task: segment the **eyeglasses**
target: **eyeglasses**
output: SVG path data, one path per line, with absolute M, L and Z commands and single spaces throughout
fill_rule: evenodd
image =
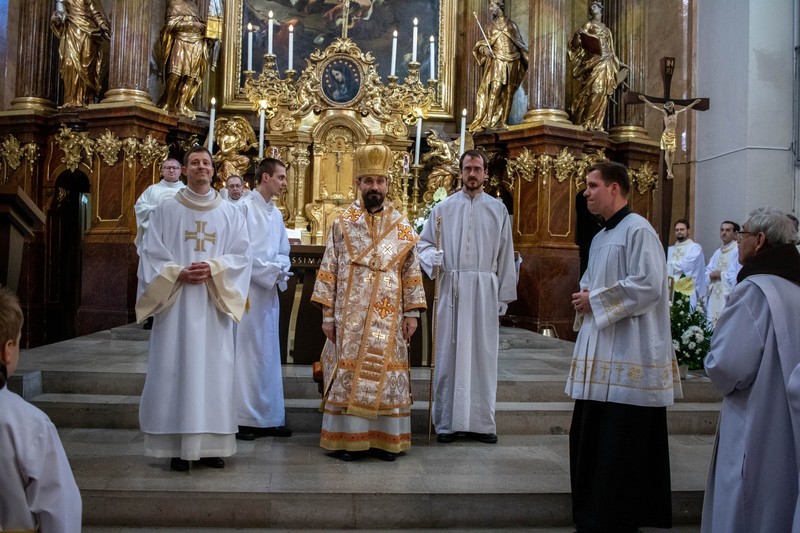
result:
M 181 167 L 179 166 L 166 166 L 162 167 L 162 170 L 166 170 L 171 171 L 180 170 Z
M 737 232 L 734 232 L 734 236 L 737 241 L 741 241 L 745 236 L 750 235 L 756 235 L 760 232 L 739 231 L 735 231 Z

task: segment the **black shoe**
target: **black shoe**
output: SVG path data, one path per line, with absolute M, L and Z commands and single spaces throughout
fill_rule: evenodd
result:
M 328 456 L 347 462 L 353 461 L 357 458 L 353 453 L 346 450 L 337 450 L 333 452 Z
M 248 441 L 254 441 L 256 438 L 255 434 L 251 433 L 252 432 L 242 431 L 241 430 L 235 434 L 237 435 L 235 436 L 237 440 Z
M 171 459 L 170 464 L 170 468 L 175 471 L 182 472 L 188 471 L 190 468 L 190 462 L 177 457 Z
M 278 427 L 261 428 L 256 433 L 257 436 L 272 437 L 288 437 L 292 435 L 292 430 L 285 426 L 276 426 Z
M 395 461 L 398 455 L 397 453 L 390 452 L 377 448 L 369 448 L 369 454 L 373 457 L 379 459 L 383 461 L 391 462 Z
M 477 441 L 485 443 L 493 444 L 498 442 L 498 436 L 493 433 L 469 433 L 470 438 Z
M 442 443 L 450 443 L 454 442 L 455 438 L 455 434 L 453 433 L 443 433 L 437 435 L 437 442 Z
M 198 462 L 203 465 L 212 468 L 220 469 L 225 467 L 225 461 L 219 457 L 204 457 L 206 458 L 201 458 Z

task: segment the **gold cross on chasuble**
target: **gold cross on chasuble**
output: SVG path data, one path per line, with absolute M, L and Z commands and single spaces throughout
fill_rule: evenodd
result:
M 205 229 L 207 224 L 207 221 L 195 221 L 196 227 L 196 232 L 185 231 L 185 242 L 191 240 L 195 240 L 196 243 L 194 251 L 199 252 L 205 252 L 205 242 L 210 242 L 211 244 L 215 244 L 216 238 L 216 233 L 206 233 Z
M 676 246 L 673 253 L 673 259 L 678 261 L 682 259 L 685 255 L 685 247 L 680 247 Z
M 388 315 L 393 314 L 396 310 L 394 306 L 392 306 L 390 301 L 388 297 L 384 297 L 384 298 L 375 308 L 376 311 L 382 319 L 385 319 Z

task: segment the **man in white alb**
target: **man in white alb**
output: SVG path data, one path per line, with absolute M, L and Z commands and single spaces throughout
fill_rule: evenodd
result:
M 705 270 L 707 290 L 706 311 L 709 324 L 713 329 L 726 301 L 728 296 L 736 284 L 736 279 L 741 266 L 738 260 L 738 247 L 734 237 L 735 233 L 739 231 L 740 227 L 737 223 L 725 220 L 720 227 L 720 237 L 722 244 L 713 254 Z
M 195 145 L 185 156 L 183 169 L 189 185 L 154 210 L 140 249 L 139 292 L 136 307 L 137 318 L 140 322 L 151 315 L 155 317 L 150 343 L 146 378 L 140 404 L 140 426 L 144 435 L 145 455 L 155 457 L 172 457 L 170 467 L 177 471 L 187 471 L 193 459 L 211 468 L 222 468 L 225 464 L 221 458 L 236 453 L 236 410 L 234 400 L 234 322 L 239 320 L 244 312 L 252 265 L 251 251 L 245 218 L 237 207 L 223 200 L 211 186 L 213 169 L 211 157 L 207 149 Z
M 679 219 L 674 226 L 676 241 L 674 245 L 669 247 L 667 253 L 667 273 L 672 279 L 676 291 L 685 291 L 690 293 L 690 306 L 692 310 L 705 295 L 705 262 L 702 247 L 689 238 L 690 225 L 688 219 Z
M 465 433 L 467 437 L 486 443 L 497 443 L 495 411 L 499 341 L 499 315 L 505 315 L 508 304 L 516 299 L 516 274 L 510 218 L 503 202 L 483 192 L 484 183 L 488 175 L 488 162 L 485 154 L 477 150 L 468 150 L 462 156 L 459 163 L 464 187 L 435 206 L 422 232 L 418 246 L 421 266 L 430 277 L 435 267 L 439 267 L 441 282 L 437 312 L 437 341 L 435 362 L 433 421 L 439 443 L 451 443 L 458 433 Z M 437 220 L 440 216 L 439 235 L 437 240 Z M 441 249 L 437 250 L 437 241 L 441 242 Z
M 160 203 L 169 198 L 173 198 L 176 193 L 186 186 L 180 181 L 181 171 L 181 164 L 176 158 L 168 158 L 161 165 L 161 179 L 159 182 L 149 186 L 142 194 L 135 203 L 134 208 L 137 225 L 137 233 L 135 241 L 138 253 L 141 243 L 149 224 L 149 218 L 152 212 Z
M 289 243 L 281 212 L 275 207 L 272 198 L 286 191 L 286 168 L 280 160 L 267 158 L 260 162 L 256 172 L 258 183 L 255 191 L 238 204 L 245 215 L 253 254 L 253 266 L 248 298 L 248 306 L 236 330 L 235 391 L 237 408 L 238 440 L 250 440 L 265 436 L 288 437 L 292 431 L 285 425 L 285 418 L 279 332 L 279 304 L 278 291 L 287 289 L 286 281 L 290 276 Z

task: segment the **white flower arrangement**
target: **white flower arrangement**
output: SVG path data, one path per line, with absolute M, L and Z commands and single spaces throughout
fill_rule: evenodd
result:
M 432 203 L 424 205 L 419 213 L 418 217 L 414 221 L 414 228 L 419 235 L 422 231 L 426 222 L 427 221 L 434 206 L 443 200 L 448 197 L 447 190 L 443 187 L 439 187 L 434 193 Z
M 704 313 L 700 309 L 691 310 L 688 296 L 676 291 L 671 310 L 671 325 L 673 344 L 679 364 L 688 366 L 690 370 L 702 369 L 704 359 L 710 348 L 710 342 L 713 332 L 709 327 Z

